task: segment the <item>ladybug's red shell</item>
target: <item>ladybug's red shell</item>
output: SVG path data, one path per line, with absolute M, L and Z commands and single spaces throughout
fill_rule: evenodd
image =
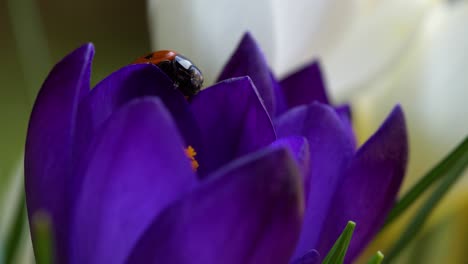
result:
M 180 90 L 185 96 L 189 98 L 197 94 L 201 89 L 203 82 L 203 76 L 201 72 L 190 60 L 174 51 L 170 50 L 160 50 L 141 57 L 135 60 L 132 64 L 153 64 L 163 71 L 173 82 L 174 86 Z
M 139 63 L 150 63 L 156 65 L 160 64 L 161 62 L 168 61 L 173 61 L 178 54 L 174 51 L 170 50 L 161 50 L 159 51 L 153 52 L 147 55 L 141 57 L 135 60 L 134 63 L 138 64 Z

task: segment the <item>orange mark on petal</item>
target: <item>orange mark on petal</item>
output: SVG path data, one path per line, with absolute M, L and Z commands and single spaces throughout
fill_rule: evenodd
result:
M 186 149 L 185 147 L 185 153 L 189 160 L 190 160 L 193 171 L 195 171 L 196 172 L 199 166 L 199 164 L 195 157 L 197 154 L 197 153 L 193 147 L 189 145 Z

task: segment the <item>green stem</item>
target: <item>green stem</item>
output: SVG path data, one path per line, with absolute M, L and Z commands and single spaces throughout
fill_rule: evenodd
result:
M 54 243 L 51 222 L 49 215 L 44 212 L 39 211 L 34 214 L 33 219 L 34 245 L 35 260 L 37 264 L 50 264 L 54 263 Z
M 382 262 L 384 258 L 384 256 L 379 250 L 368 262 L 367 264 L 378 264 L 382 263 Z
M 21 194 L 22 198 L 18 202 L 17 207 L 15 213 L 15 217 L 13 222 L 11 228 L 8 229 L 9 231 L 6 238 L 5 251 L 5 263 L 7 264 L 12 263 L 16 253 L 19 247 L 19 243 L 21 238 L 21 235 L 24 229 L 24 220 L 26 216 L 26 211 L 24 194 Z
M 346 226 L 342 233 L 336 241 L 335 243 L 323 261 L 322 264 L 342 264 L 344 261 L 345 256 L 351 240 L 356 224 L 355 222 L 349 221 Z
M 416 237 L 417 233 L 421 230 L 430 214 L 443 197 L 445 196 L 450 189 L 463 174 L 464 171 L 468 165 L 468 152 L 464 150 L 464 152 L 455 164 L 452 165 L 448 170 L 446 176 L 441 183 L 418 211 L 412 221 L 391 249 L 385 260 L 389 262 L 400 254 L 405 247 Z
M 468 137 L 466 137 L 460 145 L 454 150 L 444 159 L 438 164 L 434 167 L 411 188 L 400 200 L 392 209 L 385 223 L 384 228 L 389 225 L 403 213 L 409 207 L 435 182 L 442 178 L 452 167 L 458 160 L 462 158 L 464 154 L 468 151 Z
M 52 65 L 44 28 L 41 18 L 37 1 L 33 0 L 8 0 L 7 5 L 9 16 L 16 45 L 18 56 L 26 84 L 25 94 L 28 106 L 31 106 L 45 76 Z

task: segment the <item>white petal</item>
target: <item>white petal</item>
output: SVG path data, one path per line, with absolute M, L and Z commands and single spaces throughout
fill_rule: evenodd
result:
M 452 147 L 465 136 L 468 130 L 468 77 L 467 73 L 468 67 L 468 2 L 462 2 L 452 5 L 441 5 L 432 15 L 419 42 L 421 55 L 417 64 L 412 68 L 413 72 L 409 72 L 407 81 L 403 83 L 408 89 L 413 86 L 416 93 L 411 103 L 415 116 L 419 121 L 435 150 L 440 153 Z
M 250 31 L 259 43 L 275 73 L 282 75 L 329 48 L 332 47 L 353 16 L 354 4 L 357 0 L 348 1 L 330 0 L 293 0 L 289 1 L 273 0 L 259 0 L 255 1 L 245 0 L 219 0 L 215 1 L 203 0 L 149 0 L 149 8 L 150 28 L 152 35 L 153 49 L 175 49 L 191 58 L 202 70 L 209 85 L 215 78 L 231 54 L 245 31 Z
M 391 70 L 372 81 L 366 88 L 356 102 L 358 111 L 357 115 L 361 120 L 361 125 L 371 123 L 371 127 L 376 127 L 391 106 L 397 102 L 402 102 L 407 117 L 410 131 L 410 168 L 409 175 L 419 176 L 440 160 L 464 138 L 468 130 L 468 108 L 467 104 L 468 92 L 468 2 L 457 2 L 452 4 L 446 3 L 441 3 L 431 11 L 418 35 Z M 367 132 L 373 129 L 369 128 Z
M 276 73 L 280 76 L 284 76 L 287 73 L 314 59 L 319 57 L 340 42 L 344 31 L 346 31 L 352 20 L 356 18 L 357 4 L 356 0 L 302 1 L 285 1 L 277 0 L 274 6 L 274 16 L 276 41 L 273 65 Z
M 324 54 L 323 59 L 327 78 L 332 97 L 340 99 L 348 97 L 351 91 L 373 78 L 378 74 L 387 69 L 392 63 L 399 58 L 424 20 L 424 16 L 428 13 L 434 1 L 430 0 L 418 0 L 414 1 L 400 0 L 391 0 L 386 1 L 380 1 L 367 6 L 361 10 L 360 18 L 353 24 L 342 41 L 333 49 Z

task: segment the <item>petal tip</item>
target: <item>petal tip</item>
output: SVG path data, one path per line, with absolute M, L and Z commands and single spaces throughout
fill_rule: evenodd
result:
M 286 96 L 286 100 L 289 106 L 292 107 L 303 104 L 308 104 L 314 101 L 319 101 L 323 103 L 330 104 L 330 99 L 326 89 L 326 83 L 319 60 L 314 60 L 298 69 L 282 79 L 281 83 L 284 95 Z
M 266 64 L 265 56 L 264 55 L 258 43 L 251 33 L 247 30 L 242 37 L 232 57 L 234 57 L 237 53 L 237 56 L 246 56 L 246 54 L 257 54 L 254 56 L 258 57 Z
M 93 59 L 95 52 L 95 48 L 93 43 L 89 42 L 82 45 L 78 48 L 73 51 L 63 59 L 65 60 L 71 57 L 82 57 L 85 61 L 89 61 Z
M 388 115 L 381 125 L 376 131 L 364 144 L 360 149 L 364 149 L 369 146 L 375 145 L 374 148 L 380 148 L 385 149 L 388 154 L 394 153 L 392 154 L 401 158 L 399 158 L 405 165 L 407 160 L 408 152 L 408 141 L 407 128 L 404 113 L 402 108 L 400 104 L 397 104 Z
M 246 31 L 243 35 L 241 41 L 241 43 L 248 44 L 255 44 L 256 46 L 256 41 L 251 32 L 250 31 Z
M 389 116 L 389 118 L 397 118 L 404 122 L 404 113 L 402 105 L 399 103 L 395 105 L 391 112 Z
M 401 105 L 397 103 L 394 107 L 383 123 L 381 127 L 378 131 L 382 130 L 383 129 L 390 129 L 393 131 L 398 131 L 400 135 L 404 137 L 405 141 L 407 141 L 407 130 L 405 117 L 403 109 Z
M 85 43 L 77 49 L 82 49 L 89 52 L 95 52 L 95 47 L 93 43 L 92 42 L 89 42 Z
M 221 81 L 221 83 L 233 83 L 237 82 L 241 83 L 245 83 L 245 84 L 249 83 L 253 85 L 253 83 L 250 77 L 248 76 L 241 76 L 239 77 L 234 77 L 227 79 Z

